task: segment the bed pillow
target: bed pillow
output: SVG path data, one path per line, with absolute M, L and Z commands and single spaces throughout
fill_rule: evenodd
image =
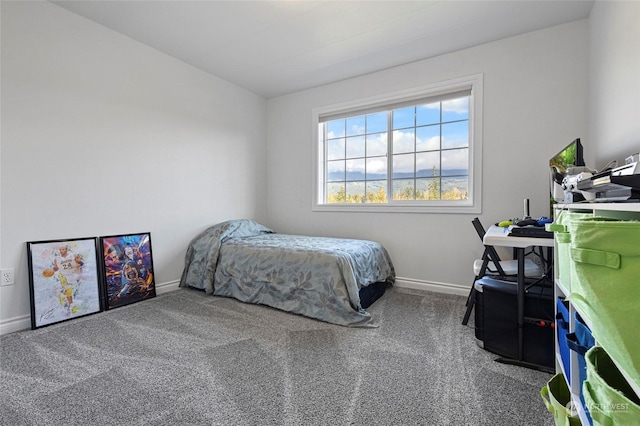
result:
M 264 234 L 276 233 L 274 231 L 252 220 L 246 219 L 239 219 L 237 220 L 233 220 L 226 222 L 231 225 L 229 229 L 232 230 L 228 235 L 234 238 L 238 238 L 254 236 Z

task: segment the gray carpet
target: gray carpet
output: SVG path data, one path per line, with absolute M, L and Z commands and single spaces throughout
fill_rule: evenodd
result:
M 368 309 L 381 325 L 378 329 L 345 328 L 264 307 L 244 304 L 235 300 L 210 296 L 195 290 L 181 289 L 132 305 L 35 330 L 0 336 L 0 425 L 434 425 L 553 425 L 552 415 L 547 412 L 538 393 L 550 374 L 493 362 L 496 356 L 475 346 L 472 320 L 469 326 L 461 326 L 465 297 L 394 288 Z

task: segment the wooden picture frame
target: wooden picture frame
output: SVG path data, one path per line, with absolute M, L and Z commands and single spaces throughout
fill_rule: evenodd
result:
M 33 329 L 103 311 L 103 304 L 97 252 L 97 237 L 92 237 L 82 238 L 27 242 L 31 314 L 31 325 Z
M 102 257 L 102 269 L 104 285 L 105 309 L 111 309 L 148 299 L 156 296 L 150 232 L 144 233 L 107 236 L 100 237 L 100 246 Z

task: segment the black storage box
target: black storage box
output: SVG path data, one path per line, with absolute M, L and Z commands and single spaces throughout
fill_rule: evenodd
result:
M 477 344 L 484 349 L 504 357 L 517 359 L 518 354 L 517 297 L 517 282 L 513 281 L 498 280 L 490 277 L 483 277 L 475 282 L 475 333 Z M 525 318 L 523 336 L 523 361 L 555 369 L 555 351 L 554 347 L 555 335 L 553 326 L 555 318 L 554 309 L 553 289 L 548 282 L 543 281 L 539 284 L 527 278 L 525 301 Z

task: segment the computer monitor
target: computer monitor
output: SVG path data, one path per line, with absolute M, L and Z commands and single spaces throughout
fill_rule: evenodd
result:
M 550 159 L 549 164 L 551 168 L 560 173 L 566 174 L 568 169 L 572 167 L 585 166 L 585 163 L 583 155 L 583 147 L 579 138 L 577 138 Z
M 577 138 L 566 146 L 549 160 L 550 172 L 550 200 L 551 214 L 553 214 L 553 204 L 564 200 L 564 191 L 562 187 L 562 181 L 567 174 L 573 174 L 578 173 L 571 169 L 586 166 L 584 159 L 583 152 L 583 147 L 579 138 Z

